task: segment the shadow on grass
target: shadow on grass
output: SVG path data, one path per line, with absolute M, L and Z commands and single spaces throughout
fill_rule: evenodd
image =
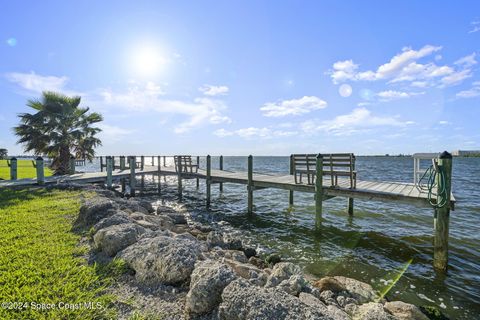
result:
M 23 188 L 22 189 L 16 188 L 0 188 L 0 209 L 5 208 L 19 202 L 31 200 L 37 197 L 41 197 L 51 193 L 51 191 L 46 189 L 42 187 L 35 188 L 36 187 Z

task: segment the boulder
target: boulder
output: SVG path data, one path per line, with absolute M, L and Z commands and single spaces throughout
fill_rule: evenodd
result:
M 125 199 L 119 198 L 115 200 L 115 201 L 120 209 L 125 210 L 129 210 L 132 212 L 140 212 L 145 214 L 149 214 L 149 209 L 144 207 L 144 206 L 148 202 L 142 201 L 140 202 L 136 200 L 131 199 L 127 200 Z
M 248 262 L 257 267 L 261 269 L 264 269 L 268 267 L 267 263 L 261 259 L 257 257 L 253 256 L 248 259 Z
M 281 262 L 281 256 L 275 253 L 271 253 L 273 254 L 268 255 L 265 260 L 270 266 L 272 266 L 280 262 Z
M 334 292 L 340 292 L 346 289 L 345 288 L 338 280 L 337 280 L 333 277 L 327 276 L 313 283 L 313 285 L 321 291 L 325 291 L 328 290 Z
M 127 213 L 120 211 L 118 211 L 118 212 L 111 216 L 104 218 L 94 225 L 94 230 L 99 231 L 97 230 L 103 229 L 110 226 L 128 223 L 132 223 L 132 218 L 131 220 Z
M 277 287 L 282 290 L 294 296 L 299 296 L 300 292 L 305 291 L 308 285 L 308 283 L 301 274 L 294 274 L 289 278 L 285 280 L 282 281 Z
M 187 314 L 192 315 L 199 315 L 208 313 L 216 307 L 221 301 L 221 295 L 225 287 L 236 278 L 236 276 L 229 266 L 212 260 L 208 260 L 204 261 L 198 261 L 191 276 L 190 289 L 186 296 L 185 307 Z
M 100 230 L 96 232 L 93 239 L 96 248 L 103 251 L 109 256 L 113 256 L 123 249 L 131 245 L 137 241 L 140 235 L 148 231 L 142 227 L 132 223 L 123 223 L 125 224 L 113 225 L 109 226 Z
M 293 275 L 301 275 L 301 269 L 299 266 L 289 262 L 280 262 L 275 264 L 270 275 L 269 276 L 265 287 L 271 287 L 276 286 L 283 281 L 289 279 Z
M 252 257 L 255 257 L 257 253 L 255 249 L 253 248 L 247 247 L 249 248 L 244 248 L 243 251 L 245 255 L 248 259 Z
M 317 288 L 321 291 L 331 291 L 336 294 L 340 293 L 345 292 L 360 303 L 366 303 L 378 299 L 379 297 L 378 293 L 368 284 L 354 279 L 341 276 L 337 276 L 333 277 L 325 277 L 313 283 L 313 286 Z
M 353 315 L 353 319 L 364 320 L 393 320 L 396 318 L 385 311 L 383 305 L 380 303 L 368 302 L 370 303 L 363 304 L 357 307 L 355 312 Z
M 208 246 L 211 248 L 215 247 L 219 247 L 225 249 L 238 250 L 242 250 L 242 241 L 233 235 L 231 234 L 222 234 L 221 232 L 217 231 L 212 231 L 208 233 L 207 240 Z
M 188 223 L 187 220 L 183 214 L 174 213 L 170 213 L 166 215 L 172 220 L 174 224 L 181 224 L 185 225 Z
M 116 208 L 115 203 L 111 200 L 104 197 L 93 197 L 93 198 L 86 200 L 84 204 L 81 206 L 77 220 L 77 223 L 82 224 L 80 225 L 90 226 L 95 224 L 104 218 L 112 215 L 116 213 Z
M 242 279 L 238 279 L 231 282 L 224 290 L 222 294 L 222 302 L 219 307 L 218 315 L 220 319 L 239 320 L 244 320 L 253 319 L 257 320 L 268 319 L 283 319 L 287 320 L 298 319 L 330 319 L 317 308 L 302 303 L 299 299 L 288 294 L 283 291 L 272 288 L 260 288 L 253 285 Z
M 386 302 L 384 305 L 384 309 L 391 313 L 395 317 L 400 320 L 428 320 L 429 318 L 424 314 L 423 314 L 419 308 L 412 304 L 405 303 L 400 301 L 393 301 L 391 302 Z
M 246 263 L 242 263 L 234 260 L 228 259 L 224 259 L 223 261 L 232 268 L 232 269 L 238 276 L 250 281 L 253 284 L 260 286 L 264 286 L 267 280 L 267 274 L 261 270 L 250 264 Z
M 196 260 L 201 256 L 200 246 L 196 242 L 183 238 L 174 238 L 166 236 L 158 236 L 153 238 L 143 238 L 136 243 L 128 247 L 118 254 L 118 257 L 126 261 L 127 265 L 136 272 L 136 278 L 141 282 L 148 284 L 176 284 L 184 282 L 188 280 L 194 268 Z

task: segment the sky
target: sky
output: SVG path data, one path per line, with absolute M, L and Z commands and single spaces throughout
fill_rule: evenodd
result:
M 480 150 L 480 1 L 142 1 L 0 1 L 0 147 L 7 148 L 11 154 L 23 154 L 22 146 L 17 144 L 11 128 L 18 123 L 18 113 L 30 112 L 26 105 L 27 99 L 37 99 L 46 90 L 82 96 L 82 105 L 103 115 L 100 154 L 287 155 L 293 153 L 310 153 L 353 152 L 357 154 L 390 154 L 462 150 Z

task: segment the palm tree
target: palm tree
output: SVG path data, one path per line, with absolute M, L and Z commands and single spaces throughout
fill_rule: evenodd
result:
M 8 150 L 3 148 L 0 148 L 0 160 L 1 160 L 7 157 L 8 153 Z
M 36 155 L 46 155 L 53 160 L 51 166 L 56 174 L 66 174 L 69 170 L 69 160 L 73 152 L 76 157 L 92 160 L 95 154 L 95 147 L 101 145 L 101 141 L 95 135 L 102 130 L 96 127 L 91 126 L 103 120 L 102 116 L 98 113 L 88 113 L 89 107 L 80 108 L 81 97 L 77 96 L 73 97 L 69 97 L 55 92 L 43 92 L 40 100 L 29 100 L 26 105 L 35 110 L 36 112 L 32 114 L 28 113 L 19 114 L 20 122 L 18 126 L 13 128 L 14 132 L 19 138 L 18 143 L 23 144 L 25 152 L 32 152 Z

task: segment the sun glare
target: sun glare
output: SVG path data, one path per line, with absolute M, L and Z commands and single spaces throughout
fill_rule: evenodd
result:
M 168 60 L 163 56 L 161 51 L 157 48 L 153 46 L 142 46 L 133 50 L 132 57 L 131 66 L 132 70 L 136 75 L 144 77 L 150 77 L 158 75 L 164 68 Z

